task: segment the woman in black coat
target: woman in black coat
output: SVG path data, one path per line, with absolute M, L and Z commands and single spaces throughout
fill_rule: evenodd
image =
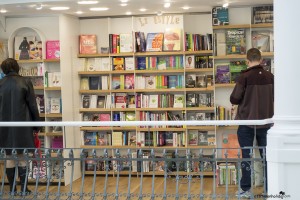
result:
M 30 80 L 19 75 L 19 66 L 16 60 L 9 58 L 2 62 L 1 69 L 6 76 L 0 80 L 0 121 L 4 122 L 15 121 L 15 122 L 22 121 L 39 121 L 40 119 L 33 86 Z M 17 150 L 18 157 L 22 159 L 22 148 L 35 148 L 33 135 L 34 127 L 0 127 L 0 148 L 21 148 Z M 6 164 L 6 172 L 10 187 L 10 192 L 16 192 L 16 188 L 13 187 L 15 172 L 15 164 L 14 160 L 8 160 Z M 25 185 L 26 171 L 26 163 L 24 160 L 18 162 L 18 172 L 21 184 L 21 192 L 30 192 Z M 9 156 L 12 152 L 9 149 L 5 151 Z

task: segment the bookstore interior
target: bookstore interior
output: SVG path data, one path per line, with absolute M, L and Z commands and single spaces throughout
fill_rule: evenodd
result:
M 241 71 L 247 68 L 245 61 L 247 48 L 255 47 L 261 51 L 263 58 L 262 65 L 269 71 L 274 72 L 273 6 L 271 1 L 253 1 L 258 4 L 231 6 L 223 6 L 216 3 L 204 11 L 189 12 L 189 6 L 184 11 L 168 14 L 167 9 L 143 15 L 143 13 L 112 16 L 106 15 L 97 17 L 85 15 L 51 14 L 36 16 L 27 14 L 27 17 L 5 15 L 5 4 L 0 5 L 1 17 L 0 38 L 1 61 L 8 57 L 16 59 L 20 66 L 20 75 L 27 77 L 32 81 L 41 118 L 46 121 L 157 121 L 180 120 L 219 120 L 234 119 L 237 108 L 230 104 L 229 96 Z M 91 149 L 116 148 L 138 148 L 149 147 L 158 149 L 171 148 L 167 155 L 172 156 L 172 149 L 177 148 L 183 152 L 189 149 L 200 149 L 238 147 L 236 132 L 238 126 L 158 126 L 98 127 L 45 127 L 39 134 L 43 147 L 56 149 L 67 148 L 87 148 L 87 156 L 91 155 Z M 156 169 L 144 167 L 145 173 L 153 170 L 164 171 L 158 164 Z M 208 164 L 205 170 L 206 175 L 213 175 L 212 167 Z M 86 173 L 90 170 L 90 163 L 86 163 Z M 132 166 L 133 173 L 140 171 L 137 167 Z M 103 169 L 100 165 L 97 171 L 100 175 Z M 183 165 L 181 171 L 190 171 Z M 34 8 L 43 7 L 43 2 Z M 132 2 L 120 1 L 127 5 Z M 110 151 L 110 156 L 114 156 L 114 151 Z M 191 170 L 199 170 L 196 165 Z M 133 152 L 132 156 L 136 156 L 138 152 Z M 238 184 L 233 179 L 232 184 Z M 164 1 L 157 1 L 162 5 Z M 124 171 L 129 170 L 124 166 Z M 234 152 L 228 154 L 234 156 Z M 216 167 L 222 168 L 222 164 Z M 0 78 L 4 76 L 2 72 Z

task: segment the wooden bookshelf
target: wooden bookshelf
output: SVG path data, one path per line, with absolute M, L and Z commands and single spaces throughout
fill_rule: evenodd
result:
M 234 24 L 232 25 L 227 25 L 213 26 L 213 30 L 226 29 L 240 29 L 244 28 L 247 29 L 251 27 L 251 25 L 249 24 Z
M 215 111 L 215 107 L 186 107 L 186 110 L 189 111 L 213 111 L 211 112 Z
M 34 90 L 44 90 L 44 86 L 34 86 Z
M 18 63 L 22 64 L 25 63 L 23 64 L 30 63 L 41 63 L 45 60 L 39 59 L 37 60 L 17 60 Z
M 112 72 L 110 71 L 79 71 L 78 74 L 81 75 L 108 75 Z
M 60 113 L 48 113 L 44 115 L 46 116 L 44 117 L 55 118 L 62 118 L 62 114 Z
M 61 87 L 45 87 L 45 89 L 44 87 L 45 91 L 60 91 L 61 89 Z
M 105 57 L 109 57 L 109 54 L 78 54 L 77 57 L 80 58 L 96 58 Z
M 187 128 L 185 129 L 190 130 L 194 130 L 209 131 L 214 131 L 216 129 L 215 126 L 187 126 Z
M 132 74 L 136 71 L 132 70 L 114 70 L 116 71 L 112 71 L 109 73 L 114 74 Z
M 170 131 L 183 132 L 187 129 L 185 128 L 137 128 L 137 131 L 145 132 L 150 131 Z
M 138 57 L 149 56 L 169 56 L 184 55 L 184 52 L 183 51 L 179 51 L 169 52 L 164 51 L 160 52 L 137 52 L 133 55 Z
M 185 50 L 184 55 L 212 55 L 213 54 L 213 50 L 201 50 L 199 51 L 186 51 Z
M 163 111 L 161 112 L 170 111 L 183 111 L 186 109 L 184 108 L 175 108 L 171 107 L 173 108 L 136 108 L 136 111 Z
M 214 56 L 212 57 L 216 60 L 223 60 L 238 59 L 246 59 L 246 55 L 234 54 L 230 55 L 228 55 Z M 274 52 L 263 52 L 261 53 L 262 57 L 272 57 L 274 56 Z
M 137 70 L 136 69 L 135 74 L 156 74 L 154 75 L 160 74 L 175 73 L 184 73 L 184 69 L 168 69 L 164 70 Z
M 79 93 L 82 94 L 104 94 L 105 93 L 106 94 L 111 92 L 111 90 L 79 90 Z
M 109 126 L 105 127 L 102 127 L 97 126 L 93 127 L 80 127 L 80 131 L 111 131 L 112 129 L 112 127 L 107 127 Z
M 185 72 L 188 73 L 202 73 L 209 72 L 213 72 L 213 68 L 197 68 L 193 69 L 185 69 Z
M 215 87 L 218 88 L 229 88 L 227 87 L 232 88 L 236 85 L 233 83 L 227 83 L 223 84 L 215 84 Z
M 111 109 L 107 108 L 80 108 L 79 111 L 80 113 L 87 112 L 93 112 L 91 113 L 98 112 L 111 112 Z
M 137 89 L 133 90 L 136 92 L 151 93 L 158 93 L 173 92 L 184 92 L 185 90 L 185 88 L 181 88 L 179 89 Z
M 44 59 L 43 61 L 47 63 L 60 62 L 60 59 Z

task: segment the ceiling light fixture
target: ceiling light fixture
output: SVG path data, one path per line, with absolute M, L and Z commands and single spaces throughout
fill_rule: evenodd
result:
M 105 11 L 110 9 L 106 7 L 96 7 L 94 8 L 90 8 L 90 11 Z
M 160 11 L 156 12 L 157 15 L 160 16 L 162 15 L 162 11 Z
M 83 1 L 79 1 L 76 3 L 81 4 L 87 4 L 88 5 L 92 4 L 96 4 L 99 2 L 97 1 L 93 1 L 85 0 Z
M 43 5 L 41 4 L 37 4 L 36 6 L 36 10 L 41 10 L 43 7 Z
M 223 6 L 225 8 L 227 8 L 229 5 L 229 3 L 224 3 Z
M 127 0 L 119 0 L 123 3 L 127 3 L 129 1 Z
M 142 11 L 140 12 L 144 12 L 148 9 L 142 8 L 138 10 Z
M 63 10 L 67 10 L 71 8 L 67 7 L 52 7 L 49 9 L 57 11 Z
M 191 8 L 187 6 L 183 6 L 185 7 L 182 7 L 182 9 L 187 10 Z
M 78 14 L 83 14 L 83 12 L 81 11 L 78 11 L 74 13 Z
M 8 11 L 4 9 L 2 9 L 1 8 L 0 13 L 6 13 Z
M 119 4 L 122 6 L 124 6 L 122 7 L 129 5 L 125 3 L 121 3 L 123 4 Z
M 131 15 L 133 13 L 131 12 L 126 12 L 126 15 Z
M 171 3 L 165 3 L 164 6 L 165 8 L 169 8 L 171 5 Z

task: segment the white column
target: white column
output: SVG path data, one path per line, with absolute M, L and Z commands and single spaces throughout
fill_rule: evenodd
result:
M 281 190 L 292 197 L 282 199 L 300 199 L 300 191 L 299 187 L 300 173 L 300 100 L 300 68 L 299 64 L 300 52 L 300 31 L 299 14 L 300 0 L 274 0 L 274 18 L 275 62 L 275 102 L 274 127 L 271 128 L 268 134 L 267 152 L 268 172 L 268 195 L 278 195 Z M 279 198 L 268 198 L 271 199 L 281 199 Z

